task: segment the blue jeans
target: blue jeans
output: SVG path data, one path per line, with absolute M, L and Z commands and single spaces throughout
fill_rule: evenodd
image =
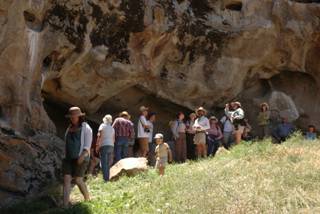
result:
M 105 181 L 109 181 L 110 171 L 111 159 L 114 149 L 114 147 L 112 146 L 102 146 L 100 149 L 100 154 L 101 166 L 103 174 L 103 178 Z
M 207 137 L 208 150 L 207 153 L 208 156 L 215 156 L 215 155 L 218 150 L 220 146 L 220 140 L 215 140 L 214 137 L 215 136 L 209 135 Z
M 128 146 L 129 142 L 127 141 L 129 141 L 128 137 L 118 137 L 116 138 L 115 147 L 115 154 L 116 162 L 122 159 L 127 157 L 128 155 Z

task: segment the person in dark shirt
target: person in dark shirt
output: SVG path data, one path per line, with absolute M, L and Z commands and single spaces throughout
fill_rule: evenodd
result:
M 282 117 L 282 121 L 281 122 L 276 128 L 273 133 L 273 136 L 277 142 L 277 143 L 281 143 L 285 141 L 295 130 L 294 126 L 289 122 L 287 117 Z

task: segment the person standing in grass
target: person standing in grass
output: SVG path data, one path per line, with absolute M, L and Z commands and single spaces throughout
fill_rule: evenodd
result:
M 260 111 L 258 115 L 258 123 L 260 131 L 260 132 L 259 136 L 261 140 L 262 139 L 266 137 L 269 137 L 270 133 L 270 127 L 269 129 L 270 123 L 270 114 L 269 105 L 266 103 L 262 103 L 260 106 Z
M 229 149 L 232 145 L 234 143 L 234 139 L 233 135 L 234 131 L 234 127 L 232 123 L 230 118 L 226 115 L 221 118 L 220 123 L 222 124 L 223 132 L 223 144 L 226 149 Z
M 207 112 L 206 111 L 203 107 L 199 107 L 196 111 L 196 113 L 198 117 L 195 121 L 193 128 L 195 129 L 196 133 L 194 139 L 194 144 L 196 145 L 197 155 L 198 158 L 205 157 L 207 156 L 206 141 L 206 132 L 209 128 L 210 130 L 210 124 L 208 118 L 205 116 Z
M 92 142 L 90 156 L 90 162 L 88 172 L 88 174 L 95 175 L 93 176 L 97 175 L 97 171 L 96 169 L 100 163 L 100 157 L 99 150 L 97 148 L 97 137 L 94 137 Z
M 313 125 L 309 125 L 308 127 L 308 131 L 306 132 L 305 139 L 308 140 L 315 140 L 317 139 L 317 135 L 315 126 Z
M 156 134 L 154 138 L 157 145 L 155 149 L 156 165 L 156 169 L 158 169 L 158 172 L 160 176 L 163 176 L 165 172 L 165 168 L 168 162 L 172 162 L 172 154 L 170 148 L 168 144 L 164 142 L 162 133 L 161 135 L 160 133 Z
M 97 141 L 98 147 L 100 151 L 100 157 L 102 170 L 103 174 L 103 178 L 105 182 L 109 181 L 110 167 L 113 161 L 114 146 L 115 140 L 115 131 L 113 127 L 112 126 L 112 117 L 111 115 L 107 115 L 103 118 L 103 122 L 100 126 L 98 132 L 98 139 Z
M 148 161 L 149 165 L 154 166 L 155 162 L 155 155 L 154 153 L 156 145 L 153 141 L 154 124 L 156 120 L 156 113 L 152 112 L 148 114 L 147 119 L 147 124 L 149 127 L 149 131 L 148 135 L 149 135 L 148 143 L 149 147 L 148 156 Z
M 140 109 L 141 114 L 139 118 L 138 125 L 138 136 L 137 134 L 139 145 L 139 156 L 142 157 L 147 157 L 147 156 L 149 149 L 150 128 L 150 127 L 148 124 L 146 118 L 148 114 L 148 108 L 144 106 L 141 106 Z
M 172 124 L 171 129 L 175 143 L 175 153 L 176 161 L 180 163 L 181 163 L 185 162 L 187 157 L 186 142 L 186 126 L 183 120 L 184 120 L 185 116 L 184 113 L 180 112 L 177 114 L 177 118 Z
M 85 114 L 80 111 L 82 110 L 78 107 L 70 107 L 68 115 L 65 116 L 70 119 L 70 124 L 66 131 L 65 137 L 66 147 L 65 159 L 63 161 L 63 173 L 64 177 L 63 192 L 63 203 L 64 207 L 68 207 L 70 203 L 71 184 L 72 178 L 79 188 L 86 201 L 90 200 L 89 192 L 85 183 L 83 179 L 85 172 L 88 167 L 89 162 L 90 158 L 90 152 L 92 141 L 92 130 L 88 123 L 85 122 L 84 119 Z
M 131 115 L 129 113 L 128 115 L 128 120 L 132 123 L 133 129 L 133 133 L 134 133 L 133 137 L 129 139 L 128 146 L 128 157 L 134 157 L 134 149 L 133 149 L 135 145 L 135 136 L 134 129 L 134 125 L 131 119 Z
M 290 137 L 291 134 L 293 134 L 295 129 L 293 125 L 289 122 L 287 117 L 283 116 L 285 117 L 282 117 L 282 121 L 276 128 L 273 134 L 273 137 L 276 139 L 277 143 L 281 144 L 283 142 Z
M 189 120 L 187 120 L 186 125 L 186 135 L 187 153 L 187 158 L 191 160 L 194 160 L 195 158 L 195 150 L 194 137 L 196 132 L 194 128 L 193 127 L 196 117 L 196 115 L 195 113 L 191 113 L 189 116 Z
M 129 116 L 128 112 L 124 111 L 122 112 L 121 112 L 118 118 L 114 121 L 113 126 L 113 127 L 115 131 L 115 140 L 116 138 L 115 145 L 115 151 L 116 161 L 118 161 L 128 156 L 128 153 L 129 141 L 134 138 L 135 133 L 134 132 L 134 128 L 133 123 L 129 120 Z
M 235 142 L 236 144 L 240 144 L 245 127 L 244 118 L 245 115 L 240 102 L 232 102 L 231 105 L 227 104 L 226 105 L 225 109 L 225 113 L 230 119 L 234 126 L 235 131 L 234 132 Z
M 216 117 L 212 116 L 209 121 L 210 121 L 210 129 L 207 130 L 207 135 L 208 149 L 208 153 L 207 151 L 208 156 L 212 156 L 214 157 L 219 148 L 221 144 L 221 139 L 222 141 L 223 137 L 222 131 L 218 123 L 218 119 Z

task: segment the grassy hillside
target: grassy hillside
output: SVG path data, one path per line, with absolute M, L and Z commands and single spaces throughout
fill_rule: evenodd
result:
M 63 210 L 55 208 L 50 209 L 46 204 L 38 202 L 17 206 L 9 211 L 13 213 L 94 213 L 320 213 L 320 142 L 306 142 L 299 136 L 295 136 L 283 145 L 274 145 L 267 141 L 250 144 L 246 143 L 235 147 L 229 152 L 220 152 L 215 158 L 169 166 L 164 177 L 159 177 L 153 169 L 146 173 L 133 178 L 123 178 L 119 181 L 106 184 L 102 182 L 101 178 L 91 178 L 88 182 L 93 201 L 86 203 L 76 203 L 74 207 L 68 210 Z M 74 201 L 82 200 L 79 191 L 75 189 L 72 197 Z

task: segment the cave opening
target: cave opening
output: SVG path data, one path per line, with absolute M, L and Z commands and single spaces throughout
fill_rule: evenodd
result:
M 241 11 L 243 6 L 243 5 L 241 1 L 233 1 L 235 2 L 231 2 L 225 5 L 225 8 L 229 10 L 236 11 Z
M 170 121 L 174 120 L 178 112 L 184 112 L 186 115 L 186 119 L 190 112 L 191 113 L 190 109 L 172 102 L 170 100 L 162 98 L 151 92 L 146 88 L 139 86 L 133 86 L 133 87 L 126 89 L 113 97 L 106 101 L 95 114 L 90 116 L 91 119 L 96 122 L 101 122 L 104 115 L 108 113 L 112 115 L 115 119 L 121 111 L 128 111 L 134 123 L 136 129 L 137 125 L 139 116 L 139 106 L 145 106 L 149 107 L 150 112 L 156 113 L 156 121 L 154 127 L 154 134 L 160 132 L 164 134 L 166 140 L 171 140 L 171 134 L 169 124 Z
M 71 105 L 64 103 L 56 101 L 51 100 L 47 98 L 46 97 L 43 103 L 45 109 L 49 117 L 56 127 L 57 136 L 63 139 L 65 134 L 65 132 L 69 124 L 69 120 L 64 116 L 68 113 L 68 109 L 72 106 Z M 93 121 L 86 117 L 86 121 L 92 128 L 94 134 L 96 134 L 98 129 L 99 124 Z
M 93 130 L 94 134 L 96 134 L 99 126 L 102 122 L 102 118 L 107 114 L 111 114 L 114 120 L 122 111 L 128 111 L 136 129 L 139 116 L 139 107 L 143 105 L 149 107 L 150 111 L 156 113 L 156 121 L 154 127 L 154 134 L 160 132 L 164 134 L 166 140 L 171 140 L 171 133 L 169 125 L 169 122 L 175 119 L 178 112 L 184 112 L 186 115 L 186 119 L 190 112 L 191 113 L 190 109 L 174 103 L 166 99 L 157 96 L 145 88 L 138 86 L 134 86 L 120 92 L 103 103 L 95 113 L 87 113 L 86 120 L 89 123 Z M 52 98 L 44 97 L 44 107 L 48 115 L 55 125 L 57 130 L 57 135 L 62 138 L 64 137 L 65 131 L 69 123 L 67 118 L 65 116 L 71 104 L 64 103 Z

